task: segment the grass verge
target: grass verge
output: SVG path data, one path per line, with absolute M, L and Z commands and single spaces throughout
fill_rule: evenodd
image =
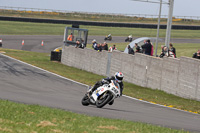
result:
M 0 51 L 5 51 L 7 55 L 23 61 L 33 65 L 44 69 L 63 76 L 71 79 L 85 84 L 92 85 L 97 81 L 105 77 L 103 76 L 97 75 L 86 71 L 67 66 L 57 62 L 51 62 L 50 59 L 49 54 L 43 53 L 30 52 L 26 51 L 17 50 L 3 49 L 1 47 Z M 142 87 L 129 83 L 124 82 L 124 87 L 125 85 L 124 94 L 126 95 L 147 101 L 172 107 L 183 110 L 187 110 L 187 111 L 200 114 L 200 102 L 198 101 L 186 99 L 180 97 L 165 93 L 165 92 L 158 90 L 154 90 L 147 88 Z
M 59 12 L 55 12 L 37 11 L 20 11 L 20 9 L 16 10 L 7 10 L 1 9 L 0 11 L 0 15 L 3 16 L 21 17 L 36 18 L 43 18 L 54 19 L 73 20 L 91 21 L 104 22 L 119 22 L 132 23 L 136 23 L 157 24 L 158 20 L 158 18 L 149 18 L 134 16 L 118 15 L 93 13 L 92 14 L 88 13 L 83 13 L 75 12 L 71 13 L 69 12 L 65 13 Z M 188 25 L 199 25 L 200 23 L 200 21 L 198 20 L 190 19 L 186 19 L 174 18 L 173 16 L 172 22 L 173 20 L 173 24 Z M 160 22 L 162 23 L 160 24 L 166 24 L 167 22 L 167 18 L 161 18 Z
M 22 22 L 2 21 L 0 21 L 0 34 L 3 35 L 63 35 L 64 33 L 64 29 L 66 26 L 70 26 L 72 25 L 58 24 L 40 23 Z M 157 31 L 157 29 L 137 28 L 114 27 L 110 27 L 92 26 L 86 26 L 80 25 L 80 28 L 88 29 L 89 31 L 89 35 L 97 35 L 104 36 L 110 34 L 110 33 L 114 36 L 125 36 L 125 37 L 131 34 L 135 37 L 156 37 Z M 200 30 L 172 30 L 171 34 L 171 38 L 199 38 L 200 34 Z M 161 29 L 160 32 L 160 37 L 165 37 L 166 31 L 165 29 Z
M 3 100 L 0 100 L 0 106 L 1 104 L 0 113 L 0 132 L 7 133 L 13 132 L 18 133 L 38 133 L 36 132 L 43 133 L 92 133 L 96 132 L 111 133 L 152 133 L 156 133 L 154 132 L 161 133 L 186 133 L 185 131 L 155 126 L 149 124 L 145 124 L 137 122 L 133 122 L 121 120 L 117 120 L 97 117 L 90 117 L 85 115 L 69 112 L 62 110 L 49 108 L 47 107 L 43 107 L 36 105 L 29 105 L 21 104 Z

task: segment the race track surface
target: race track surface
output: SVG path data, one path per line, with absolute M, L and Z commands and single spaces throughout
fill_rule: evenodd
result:
M 3 40 L 3 48 L 16 49 L 30 51 L 46 53 L 49 53 L 56 48 L 62 46 L 63 44 L 63 36 L 49 35 L 1 35 L 0 38 L 4 39 Z M 200 39 L 171 39 L 171 42 L 174 43 L 199 43 L 200 41 Z M 104 41 L 104 36 L 88 36 L 88 44 L 91 44 L 93 39 L 96 39 L 98 43 L 103 43 Z M 114 36 L 112 41 L 107 41 L 108 45 L 110 43 L 118 43 L 125 42 L 126 37 Z M 44 45 L 42 47 L 41 44 L 42 40 L 44 43 Z M 22 45 L 22 40 L 24 40 L 24 45 Z M 162 43 L 163 42 L 166 40 L 162 39 Z M 133 37 L 133 39 L 137 39 L 135 38 Z
M 7 57 L 0 54 L 0 99 L 5 99 L 18 102 L 29 104 L 37 104 L 66 110 L 78 113 L 85 114 L 92 116 L 97 116 L 117 119 L 121 119 L 133 121 L 149 123 L 162 126 L 167 127 L 178 129 L 182 129 L 196 132 L 200 132 L 200 115 L 191 113 L 151 104 L 139 101 L 129 98 L 123 96 L 115 100 L 114 106 L 107 105 L 101 109 L 91 106 L 86 107 L 81 105 L 81 100 L 84 95 L 86 91 L 86 86 L 81 84 L 76 83 L 66 79 L 47 72 L 12 59 Z

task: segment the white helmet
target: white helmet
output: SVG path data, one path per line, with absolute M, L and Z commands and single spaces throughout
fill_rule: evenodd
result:
M 121 82 L 122 82 L 124 76 L 122 72 L 116 72 L 114 76 L 116 81 L 120 83 Z

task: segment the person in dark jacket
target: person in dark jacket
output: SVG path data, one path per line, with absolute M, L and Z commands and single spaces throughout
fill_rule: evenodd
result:
M 147 55 L 151 55 L 152 46 L 149 39 L 148 41 L 147 39 L 146 43 L 141 46 L 142 48 L 143 50 L 144 48 L 144 53 Z
M 167 47 L 162 45 L 161 46 L 161 53 L 159 57 L 162 58 L 166 55 L 167 51 Z
M 172 43 L 168 44 L 170 45 L 170 51 L 173 52 L 173 53 L 175 56 L 176 59 L 176 49 L 174 48 Z
M 104 50 L 108 51 L 108 44 L 105 42 L 101 44 L 102 50 Z
M 133 54 L 134 56 L 134 52 L 133 48 L 130 47 L 130 45 L 128 45 L 128 54 Z
M 195 53 L 194 53 L 192 57 L 198 59 L 200 59 L 200 49 Z
M 112 76 L 109 78 L 110 77 L 105 78 L 100 81 L 96 82 L 96 83 L 93 87 L 88 90 L 88 94 L 91 95 L 96 89 L 104 84 L 107 84 L 111 83 L 111 80 L 114 80 L 119 84 L 120 88 L 120 94 L 122 97 L 122 94 L 124 86 L 122 80 L 123 82 L 123 78 L 124 76 L 122 72 L 116 72 L 114 76 Z M 115 102 L 114 101 L 110 103 L 108 104 L 111 105 Z
M 85 46 L 83 42 L 82 44 L 82 41 L 78 40 L 76 42 L 75 48 L 80 48 L 84 49 Z
M 141 53 L 141 49 L 139 45 L 138 47 L 138 43 L 135 43 L 136 52 L 135 50 L 135 52 Z
M 102 50 L 102 48 L 100 44 L 97 44 L 96 48 L 95 49 L 96 51 L 101 52 Z
M 92 41 L 92 48 L 94 48 L 94 51 L 97 45 L 97 43 L 95 39 Z

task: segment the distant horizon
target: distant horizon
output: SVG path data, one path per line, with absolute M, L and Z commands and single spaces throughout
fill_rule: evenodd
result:
M 132 16 L 132 17 L 137 16 L 137 15 L 141 17 L 145 17 L 146 16 L 148 18 L 156 18 L 155 16 L 158 16 L 158 14 L 129 14 L 123 13 L 125 14 L 121 13 L 110 13 L 106 12 L 108 13 L 104 12 L 89 12 L 77 11 L 62 10 L 49 9 L 51 8 L 47 9 L 43 8 L 34 8 L 24 7 L 20 7 L 4 6 L 0 6 L 0 9 L 7 9 L 20 10 L 20 8 L 23 9 L 28 9 L 25 11 L 48 11 L 46 12 L 50 11 L 54 12 L 52 11 L 58 11 L 62 12 L 63 11 L 64 14 L 64 12 L 68 12 L 72 13 L 70 12 L 82 13 L 86 13 L 90 14 L 89 13 L 93 14 L 94 13 L 102 14 L 113 15 L 111 14 L 115 15 L 119 15 Z M 183 16 L 179 15 L 181 16 L 175 15 L 177 16 L 173 15 L 173 17 L 187 18 L 190 17 L 190 18 L 192 17 L 200 19 L 200 15 L 198 16 Z M 167 17 L 167 15 L 161 15 L 161 17 L 163 16 Z M 148 17 L 150 16 L 154 16 L 155 17 Z M 2 7 L 6 7 L 7 8 L 2 8 Z M 30 9 L 32 10 L 27 10 Z M 38 10 L 33 10 L 36 9 Z M 21 11 L 23 11 L 22 9 Z
M 63 10 L 71 12 L 81 12 L 94 13 L 115 14 L 121 14 L 125 15 L 132 14 L 142 14 L 153 15 L 157 15 L 159 14 L 159 10 L 160 4 L 151 3 L 134 1 L 135 0 L 125 0 L 121 1 L 111 0 L 100 0 L 102 1 L 94 0 L 72 0 L 74 1 L 68 0 L 55 0 L 57 1 L 51 0 L 5 0 L 0 0 L 1 6 L 19 7 L 28 8 L 50 9 L 55 10 Z M 199 12 L 200 12 L 199 4 L 200 6 L 200 0 L 174 0 L 174 5 L 173 16 L 192 16 L 196 17 L 200 16 Z M 165 4 L 162 5 L 162 10 L 161 15 L 168 15 L 168 9 L 169 5 Z M 150 0 L 153 1 L 158 2 L 161 0 Z M 162 1 L 166 2 L 169 0 L 164 0 Z

